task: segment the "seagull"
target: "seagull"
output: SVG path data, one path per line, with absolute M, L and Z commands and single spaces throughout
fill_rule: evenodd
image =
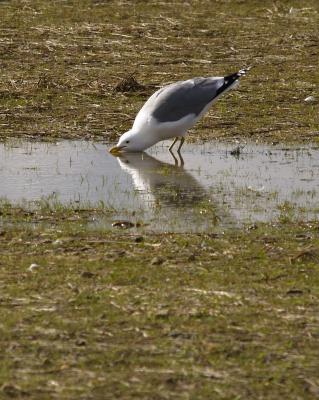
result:
M 170 84 L 161 88 L 150 97 L 143 106 L 138 113 L 131 129 L 123 134 L 120 138 L 116 146 L 110 149 L 110 153 L 116 155 L 122 152 L 141 152 L 161 141 L 174 138 L 173 144 L 168 148 L 170 152 L 179 139 L 180 141 L 177 151 L 179 154 L 185 139 L 187 131 L 196 124 L 196 123 L 222 95 L 238 86 L 240 77 L 246 74 L 250 67 L 247 67 L 224 77 L 198 77 L 191 79 Z

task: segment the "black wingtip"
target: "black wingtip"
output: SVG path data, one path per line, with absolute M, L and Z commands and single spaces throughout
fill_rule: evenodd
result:
M 245 75 L 252 67 L 253 66 L 249 66 L 244 68 L 243 68 L 237 72 L 230 75 L 224 77 L 224 83 L 222 87 L 218 89 L 217 93 L 220 94 L 228 89 L 228 88 L 233 86 L 234 82 L 236 82 L 240 77 Z
M 251 66 L 247 66 L 249 67 L 245 67 L 238 71 L 237 73 L 238 77 L 246 75 L 246 73 L 253 67 Z
M 246 74 L 252 67 L 253 66 L 249 66 L 241 69 L 237 72 L 225 77 L 225 81 L 227 81 L 231 83 L 235 81 L 242 76 L 246 75 Z

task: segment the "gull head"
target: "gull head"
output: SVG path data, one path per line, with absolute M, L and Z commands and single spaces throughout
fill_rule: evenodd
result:
M 110 153 L 114 155 L 122 154 L 120 153 L 124 152 L 141 152 L 143 151 L 157 142 L 157 140 L 155 140 L 149 135 L 145 135 L 140 132 L 129 130 L 122 135 L 119 140 L 116 146 L 110 149 Z

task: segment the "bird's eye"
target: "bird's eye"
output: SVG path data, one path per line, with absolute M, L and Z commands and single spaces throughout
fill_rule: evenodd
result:
M 125 142 L 128 144 L 131 142 L 128 140 Z

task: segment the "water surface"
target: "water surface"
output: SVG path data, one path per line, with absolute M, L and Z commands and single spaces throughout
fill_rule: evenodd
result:
M 199 144 L 188 144 L 183 147 L 184 166 L 178 165 L 163 143 L 142 154 L 126 154 L 118 159 L 107 152 L 108 145 L 83 141 L 63 141 L 55 143 L 19 142 L 0 143 L 0 197 L 15 203 L 45 199 L 84 206 L 102 204 L 115 210 L 114 217 L 148 224 L 148 229 L 159 231 L 212 231 L 240 225 L 246 223 L 275 220 L 288 210 L 301 214 L 304 219 L 318 217 L 319 149 L 316 145 L 285 148 L 281 146 L 247 144 L 237 152 L 233 152 L 235 145 L 222 143 Z M 110 225 L 110 221 L 97 221 L 97 223 Z

